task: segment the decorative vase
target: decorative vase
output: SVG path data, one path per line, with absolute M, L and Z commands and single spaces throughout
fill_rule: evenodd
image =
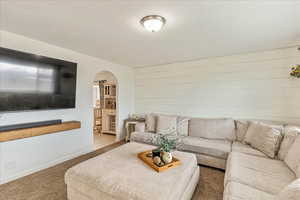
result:
M 167 164 L 172 162 L 172 154 L 169 152 L 162 152 L 162 156 L 161 156 L 164 163 Z
M 159 157 L 161 153 L 161 152 L 160 148 L 158 148 L 153 150 L 152 151 L 152 156 L 153 158 L 157 156 Z

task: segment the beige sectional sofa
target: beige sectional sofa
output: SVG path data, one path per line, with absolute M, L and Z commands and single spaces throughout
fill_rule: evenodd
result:
M 182 145 L 179 146 L 179 150 L 189 152 L 195 153 L 199 164 L 205 165 L 226 170 L 224 184 L 224 200 L 274 200 L 280 199 L 289 200 L 300 199 L 300 135 L 298 147 L 294 144 L 298 135 L 300 134 L 300 128 L 276 122 L 252 120 L 215 119 L 189 118 L 182 124 L 178 123 L 178 117 L 176 122 L 177 129 L 181 129 L 181 133 L 177 132 L 172 129 L 173 133 L 182 137 Z M 131 137 L 131 141 L 139 142 L 157 145 L 155 139 L 158 134 L 153 129 L 153 118 L 151 124 L 151 131 L 147 130 L 149 120 L 146 120 L 146 129 L 132 133 Z M 164 127 L 168 127 L 168 123 L 172 125 L 172 118 L 168 118 Z M 156 116 L 156 124 L 160 119 L 160 114 L 151 114 Z M 294 159 L 289 155 L 291 151 L 294 151 Z M 254 135 L 261 131 L 264 136 Z M 295 150 L 290 150 L 292 145 Z M 290 133 L 285 135 L 286 131 Z

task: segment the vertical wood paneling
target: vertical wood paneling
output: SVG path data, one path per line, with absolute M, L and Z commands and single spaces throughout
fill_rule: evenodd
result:
M 140 68 L 135 69 L 135 93 L 136 112 L 140 113 L 155 112 L 161 112 L 178 114 L 191 116 L 212 117 L 255 118 L 260 119 L 281 120 L 293 123 L 300 123 L 300 79 L 291 78 L 289 75 L 291 65 L 300 64 L 300 52 L 295 48 L 286 48 L 277 50 L 231 56 L 212 58 L 195 61 Z

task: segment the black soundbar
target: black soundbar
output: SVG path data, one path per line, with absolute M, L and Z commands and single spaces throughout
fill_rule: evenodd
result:
M 61 124 L 62 122 L 62 120 L 47 120 L 49 121 L 44 121 L 28 123 L 18 124 L 2 126 L 0 126 L 0 132 L 7 131 L 15 130 L 20 129 L 30 128 L 44 126 L 50 125 Z

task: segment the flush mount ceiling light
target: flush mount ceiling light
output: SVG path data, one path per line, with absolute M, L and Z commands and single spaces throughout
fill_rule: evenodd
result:
M 157 32 L 162 28 L 166 21 L 164 17 L 157 15 L 148 15 L 150 16 L 146 16 L 140 20 L 140 22 L 144 27 L 147 30 L 151 32 Z

